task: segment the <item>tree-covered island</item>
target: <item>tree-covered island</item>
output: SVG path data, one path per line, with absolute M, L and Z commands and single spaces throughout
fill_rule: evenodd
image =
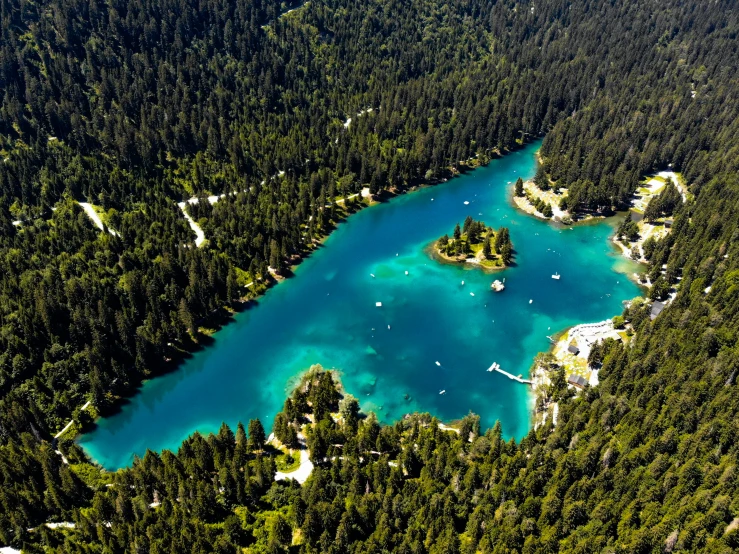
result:
M 433 244 L 433 251 L 436 257 L 444 261 L 477 264 L 481 267 L 488 269 L 502 269 L 510 265 L 513 255 L 513 249 L 508 228 L 502 227 L 496 231 L 481 221 L 475 221 L 471 216 L 467 216 L 461 228 L 458 222 L 451 237 L 446 233 Z

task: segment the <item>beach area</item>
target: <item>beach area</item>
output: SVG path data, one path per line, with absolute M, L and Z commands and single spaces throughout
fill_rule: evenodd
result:
M 619 240 L 618 235 L 613 236 L 612 241 L 626 258 L 643 263 L 647 262 L 644 251 L 644 244 L 651 238 L 659 241 L 671 232 L 672 218 L 663 217 L 651 222 L 645 220 L 643 216 L 650 202 L 661 194 L 669 182 L 674 183 L 681 195 L 683 202 L 687 201 L 689 194 L 680 174 L 672 171 L 662 171 L 654 175 L 646 178 L 632 198 L 630 209 L 630 216 L 638 228 L 638 238 L 634 240 Z
M 572 216 L 567 210 L 563 210 L 559 207 L 559 203 L 562 198 L 566 197 L 567 189 L 560 189 L 560 193 L 555 193 L 553 190 L 543 191 L 538 188 L 532 180 L 525 180 L 523 184 L 525 195 L 521 196 L 512 195 L 512 201 L 519 209 L 528 214 L 543 220 L 551 220 L 565 222 L 572 222 Z M 551 206 L 552 212 L 552 217 L 547 217 L 538 211 L 529 198 L 538 199 Z
M 531 389 L 533 397 L 533 425 L 535 429 L 542 425 L 550 417 L 556 426 L 559 407 L 556 402 L 549 401 L 547 395 L 548 388 L 551 384 L 552 372 L 562 368 L 569 388 L 577 392 L 586 385 L 595 386 L 599 384 L 598 373 L 599 369 L 590 366 L 587 361 L 592 348 L 596 343 L 609 339 L 625 342 L 630 338 L 624 330 L 615 329 L 612 318 L 598 322 L 578 324 L 560 333 L 555 340 L 552 336 L 551 350 L 536 357 L 530 373 L 532 384 Z

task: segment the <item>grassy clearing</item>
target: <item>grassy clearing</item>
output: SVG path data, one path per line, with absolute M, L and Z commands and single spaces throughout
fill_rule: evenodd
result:
M 108 472 L 99 467 L 93 465 L 91 464 L 83 463 L 81 464 L 70 464 L 70 469 L 89 487 L 93 489 L 101 489 L 107 485 L 113 483 L 113 473 Z
M 571 374 L 578 375 L 588 379 L 590 374 L 590 371 L 587 366 L 587 361 L 572 354 L 569 353 L 561 357 L 560 362 L 565 369 L 565 373 L 568 377 Z
M 292 454 L 285 453 L 275 456 L 275 464 L 278 471 L 285 473 L 289 473 L 295 471 L 299 468 L 300 464 L 300 456 L 298 451 Z

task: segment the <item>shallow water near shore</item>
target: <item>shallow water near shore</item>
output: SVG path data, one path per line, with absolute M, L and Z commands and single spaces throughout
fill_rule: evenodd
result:
M 534 175 L 538 141 L 466 175 L 362 211 L 342 223 L 321 248 L 296 269 L 295 276 L 269 290 L 256 306 L 242 313 L 215 335 L 214 345 L 195 354 L 175 372 L 146 382 L 117 415 L 100 420 L 96 429 L 78 439 L 89 455 L 109 470 L 125 466 L 149 450 L 175 449 L 192 432 L 215 432 L 223 421 L 232 426 L 258 416 L 268 429 L 285 399 L 290 380 L 313 364 L 340 369 L 346 390 L 358 397 L 364 411 L 374 410 L 382 421 L 391 422 L 412 411 L 427 411 L 448 422 L 471 411 L 481 415 L 483 429 L 500 420 L 506 437 L 522 437 L 529 431 L 531 406 L 528 387 L 487 369 L 494 361 L 511 374 L 527 376 L 534 355 L 549 348 L 546 336 L 578 323 L 599 321 L 622 312 L 622 301 L 638 295 L 640 290 L 626 277 L 635 267 L 616 253 L 608 240 L 613 231 L 612 222 L 560 228 L 517 211 L 510 203 L 511 184 L 520 176 L 528 179 Z M 432 240 L 452 231 L 468 214 L 494 227 L 508 226 L 516 253 L 514 267 L 490 274 L 476 268 L 435 263 L 424 250 Z M 501 294 L 490 291 L 491 281 L 506 278 L 506 289 Z M 561 280 L 550 278 L 557 271 Z

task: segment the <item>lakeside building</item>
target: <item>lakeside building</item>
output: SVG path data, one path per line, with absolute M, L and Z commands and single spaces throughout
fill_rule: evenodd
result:
M 567 379 L 568 384 L 570 384 L 580 389 L 584 389 L 588 382 L 584 377 L 577 375 L 571 374 Z
M 650 315 L 650 319 L 653 320 L 662 312 L 665 307 L 665 303 L 657 301 L 656 301 L 652 303 L 652 305 Z

